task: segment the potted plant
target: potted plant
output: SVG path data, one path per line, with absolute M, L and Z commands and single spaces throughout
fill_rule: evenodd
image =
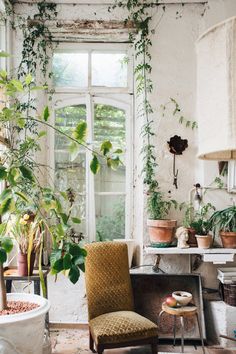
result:
M 172 242 L 174 237 L 175 231 L 177 224 L 177 220 L 171 220 L 166 218 L 172 206 L 177 207 L 177 202 L 174 200 L 165 200 L 162 193 L 158 190 L 149 192 L 147 201 L 147 205 L 148 217 L 147 223 L 151 245 L 153 247 L 168 247 Z
M 182 206 L 183 208 L 184 206 L 185 210 L 183 221 L 183 225 L 188 231 L 189 238 L 187 242 L 188 243 L 190 247 L 196 247 L 197 245 L 197 240 L 195 236 L 196 235 L 196 231 L 195 230 L 192 226 L 193 219 L 194 217 L 195 211 L 194 207 L 192 203 L 183 203 Z
M 0 231 L 0 336 L 6 353 L 12 350 L 24 353 L 41 354 L 43 342 L 44 320 L 45 314 L 49 308 L 49 304 L 47 300 L 39 296 L 28 294 L 6 294 L 4 279 L 4 263 L 7 258 L 7 254 L 12 248 L 12 234 L 17 240 L 20 248 L 27 256 L 27 267 L 29 272 L 32 250 L 39 251 L 39 273 L 42 280 L 42 290 L 45 295 L 45 287 L 43 282 L 41 258 L 45 241 L 49 236 L 51 240 L 51 252 L 50 261 L 51 273 L 55 275 L 60 272 L 64 272 L 72 283 L 76 283 L 80 276 L 80 271 L 84 272 L 84 265 L 86 252 L 82 245 L 73 241 L 76 233 L 76 225 L 81 222 L 74 214 L 73 209 L 75 198 L 72 190 L 62 191 L 56 191 L 53 187 L 39 184 L 38 176 L 44 166 L 35 162 L 35 152 L 40 150 L 40 141 L 47 132 L 38 130 L 39 124 L 55 130 L 70 139 L 74 144 L 81 145 L 87 148 L 85 140 L 87 125 L 83 120 L 71 131 L 71 136 L 51 125 L 49 119 L 50 114 L 48 107 L 44 107 L 42 115 L 32 115 L 32 100 L 29 92 L 38 89 L 29 73 L 22 81 L 9 77 L 6 71 L 0 70 L 0 89 L 5 100 L 1 102 L 3 106 L 0 112 L 1 133 L 5 135 L 0 138 L 6 148 L 1 152 L 0 167 L 0 181 L 6 186 L 0 196 L 0 214 L 1 218 Z M 111 152 L 112 144 L 108 141 L 102 143 L 99 154 L 93 150 L 93 156 L 90 164 L 91 172 L 96 173 L 99 169 L 99 162 L 98 155 L 104 158 L 109 166 L 117 167 L 119 163 L 119 156 Z M 28 341 L 28 337 L 33 337 L 36 332 L 38 337 L 33 341 Z M 30 310 L 23 313 L 22 308 Z M 29 101 L 24 101 L 27 96 Z
M 26 211 L 23 215 L 15 216 L 11 215 L 9 225 L 10 226 L 9 233 L 16 241 L 18 245 L 19 251 L 17 260 L 18 266 L 18 274 L 21 276 L 25 276 L 32 275 L 35 261 L 35 257 L 38 252 L 39 254 L 40 245 L 42 241 L 43 234 L 40 226 L 41 222 L 39 217 L 30 211 Z
M 236 206 L 234 205 L 233 205 L 229 207 L 215 212 L 210 219 L 211 228 L 214 233 L 215 234 L 218 230 L 220 235 L 223 247 L 226 248 L 236 248 Z
M 213 241 L 212 236 L 209 232 L 211 229 L 211 223 L 208 216 L 211 210 L 215 210 L 215 208 L 211 203 L 207 203 L 207 204 L 203 206 L 196 212 L 194 216 L 194 220 L 190 223 L 190 227 L 194 229 L 196 234 L 195 235 L 197 242 L 199 248 L 203 248 L 206 249 L 211 247 Z

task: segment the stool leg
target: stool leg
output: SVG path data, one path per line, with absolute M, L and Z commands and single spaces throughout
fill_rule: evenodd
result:
M 181 325 L 181 350 L 183 354 L 184 352 L 184 317 L 182 316 L 180 317 Z
M 173 344 L 174 347 L 176 343 L 176 317 L 174 314 L 173 318 L 174 317 L 173 332 L 174 339 Z
M 160 326 L 161 318 L 161 317 L 165 311 L 162 310 L 159 314 L 158 317 L 158 326 Z
M 202 350 L 204 354 L 205 354 L 205 350 L 204 345 L 203 336 L 202 329 L 198 314 L 196 314 L 197 321 L 198 327 L 199 332 L 202 346 Z

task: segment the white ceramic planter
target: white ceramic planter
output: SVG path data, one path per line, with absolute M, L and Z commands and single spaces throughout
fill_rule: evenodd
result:
M 45 322 L 45 314 L 49 311 L 50 305 L 48 300 L 38 295 L 21 293 L 7 294 L 8 300 L 17 301 L 26 301 L 39 304 L 39 307 L 33 310 L 23 313 L 11 315 L 0 316 L 0 354 L 43 354 L 43 345 Z

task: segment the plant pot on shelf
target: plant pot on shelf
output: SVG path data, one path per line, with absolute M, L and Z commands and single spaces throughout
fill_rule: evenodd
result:
M 220 231 L 220 235 L 223 247 L 226 248 L 236 248 L 236 232 L 232 232 Z
M 208 234 L 209 235 L 197 235 L 195 236 L 197 240 L 198 248 L 207 249 L 211 247 L 212 243 L 213 239 L 212 241 L 212 236 Z
M 187 242 L 190 247 L 195 247 L 199 246 L 197 244 L 196 233 L 195 229 L 194 229 L 190 227 L 188 229 L 187 227 L 189 238 Z
M 175 220 L 154 220 L 148 219 L 147 222 L 148 229 L 149 233 L 150 241 L 152 247 L 168 247 L 172 242 L 174 238 L 175 230 L 177 225 L 177 221 Z
M 19 293 L 13 293 L 11 294 L 7 294 L 8 301 L 20 301 L 34 303 L 40 306 L 30 311 L 16 314 L 0 316 L 0 353 L 18 353 L 43 354 L 43 346 L 45 323 L 45 316 L 50 307 L 49 301 L 41 296 L 31 294 Z
M 20 252 L 19 251 L 17 260 L 18 268 L 18 275 L 21 276 L 31 276 L 33 273 L 34 264 L 35 260 L 35 253 L 32 253 L 30 259 L 30 264 L 29 275 L 28 272 L 28 263 L 27 254 L 24 254 Z

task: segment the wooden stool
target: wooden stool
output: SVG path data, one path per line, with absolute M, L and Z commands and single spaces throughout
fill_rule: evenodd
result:
M 186 306 L 175 308 L 170 307 L 164 303 L 162 305 L 162 310 L 159 315 L 159 324 L 163 313 L 166 313 L 174 316 L 174 324 L 173 329 L 174 341 L 174 345 L 175 347 L 176 335 L 176 316 L 180 317 L 181 327 L 181 344 L 182 354 L 184 351 L 184 318 L 187 317 L 196 316 L 199 331 L 202 347 L 203 353 L 205 354 L 204 344 L 202 330 L 198 315 L 197 308 L 196 306 Z

